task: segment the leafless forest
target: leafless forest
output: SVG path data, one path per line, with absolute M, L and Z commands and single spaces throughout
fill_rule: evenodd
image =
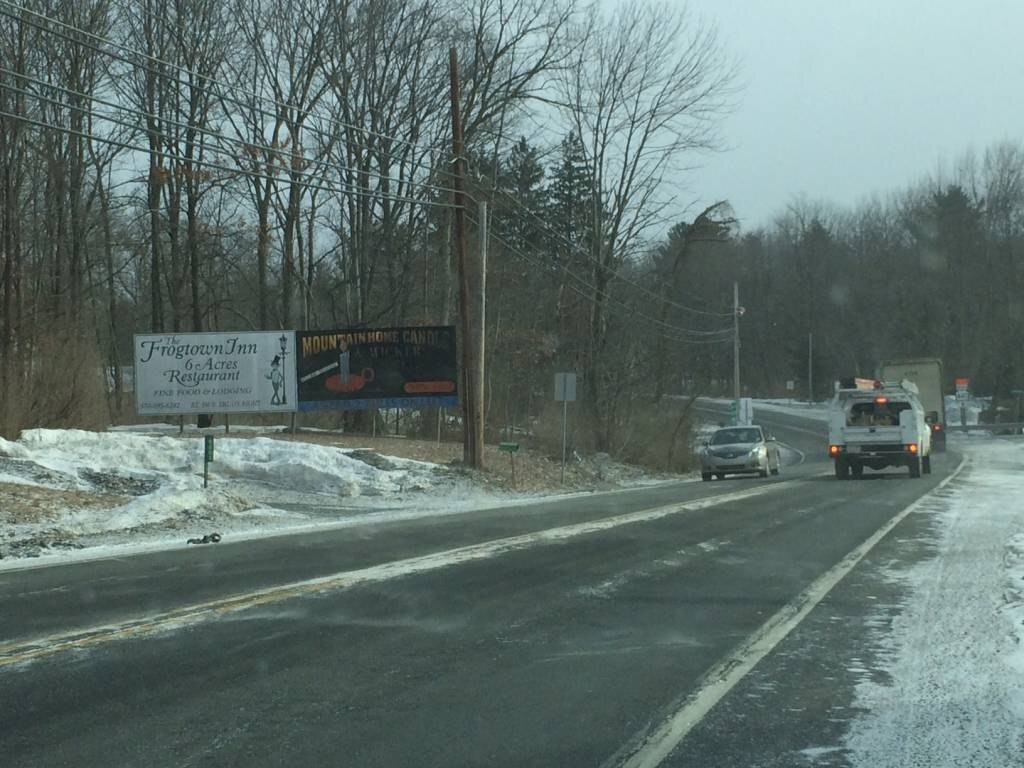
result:
M 0 433 L 11 435 L 28 426 L 100 426 L 133 412 L 120 372 L 130 364 L 132 333 L 453 323 L 459 310 L 453 254 L 453 161 L 467 168 L 470 253 L 478 252 L 479 202 L 489 203 L 485 399 L 489 440 L 511 427 L 555 433 L 552 373 L 572 370 L 582 377 L 574 440 L 580 447 L 670 468 L 684 461 L 685 414 L 672 396 L 732 391 L 732 282 L 740 283 L 744 391 L 780 395 L 791 378 L 805 397 L 808 334 L 814 334 L 816 396 L 824 397 L 836 376 L 870 372 L 884 356 L 941 356 L 950 374 L 970 375 L 978 390 L 1006 396 L 1024 386 L 1024 355 L 1017 337 L 1024 311 L 1024 145 L 1012 141 L 966 153 L 951 166 L 847 211 L 814 200 L 779 200 L 777 220 L 755 230 L 724 200 L 705 209 L 687 171 L 721 146 L 718 130 L 723 114 L 743 107 L 739 73 L 717 31 L 673 3 L 626 3 L 614 12 L 565 0 L 0 0 Z M 460 59 L 465 157 L 453 158 L 448 66 L 452 46 Z M 431 433 L 437 414 L 421 413 L 407 428 Z

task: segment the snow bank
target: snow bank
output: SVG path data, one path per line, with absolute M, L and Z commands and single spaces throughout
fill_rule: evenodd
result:
M 25 447 L 16 443 L 12 442 L 0 437 L 0 457 L 5 457 L 17 459 L 23 459 L 28 458 L 28 452 Z
M 962 477 L 921 511 L 935 522 L 935 555 L 893 575 L 908 589 L 890 633 L 885 634 L 886 615 L 869 617 L 882 665 L 873 675 L 866 671 L 857 686 L 855 709 L 866 712 L 854 722 L 847 740 L 851 765 L 877 768 L 904 766 L 944 767 L 1019 764 L 1024 728 L 1024 523 L 1019 502 L 1024 491 L 1024 445 L 1004 440 L 988 440 L 967 447 L 972 464 Z
M 183 531 L 238 530 L 307 521 L 323 510 L 352 512 L 354 499 L 366 498 L 378 504 L 396 504 L 403 493 L 430 489 L 449 479 L 439 465 L 388 457 L 369 452 L 261 437 L 216 439 L 209 489 L 203 487 L 204 440 L 199 437 L 172 437 L 127 431 L 107 432 L 38 429 L 25 431 L 18 442 L 0 441 L 0 481 L 63 491 L 36 522 L 10 522 L 0 530 L 0 558 L 94 544 L 89 538 L 113 532 L 152 535 Z M 267 513 L 286 501 L 311 510 L 310 514 Z M 249 521 L 244 513 L 250 509 L 262 510 Z
M 1012 537 L 1007 548 L 1006 561 L 1007 570 L 1006 615 L 1010 622 L 1012 632 L 1017 645 L 1007 656 L 1007 663 L 1018 679 L 1024 681 L 1024 532 Z M 1012 702 L 1018 717 L 1024 721 L 1024 686 L 1020 686 L 1016 691 Z
M 755 417 L 758 410 L 797 416 L 816 421 L 828 421 L 828 403 L 810 403 L 781 399 L 755 399 L 754 404 Z
M 295 491 L 332 494 L 345 497 L 394 493 L 407 489 L 428 487 L 435 466 L 427 463 L 388 458 L 375 466 L 352 456 L 355 452 L 331 447 L 259 437 L 243 439 L 221 438 L 215 442 L 215 460 L 210 467 L 212 479 L 229 478 L 282 486 Z M 77 430 L 38 430 L 25 431 L 21 439 L 22 455 L 39 465 L 72 476 L 83 477 L 83 471 L 147 479 L 181 490 L 201 489 L 204 448 L 203 439 L 150 436 L 121 432 L 100 433 Z M 83 479 L 82 488 L 97 484 Z

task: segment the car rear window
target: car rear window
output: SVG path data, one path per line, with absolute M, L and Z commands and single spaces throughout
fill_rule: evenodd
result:
M 755 428 L 735 428 L 733 429 L 723 429 L 716 432 L 711 440 L 711 444 L 716 445 L 722 445 L 736 443 L 751 443 L 761 440 L 761 434 L 759 429 Z

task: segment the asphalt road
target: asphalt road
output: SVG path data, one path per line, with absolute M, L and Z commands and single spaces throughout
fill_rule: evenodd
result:
M 902 473 L 843 483 L 830 478 L 821 424 L 766 413 L 758 418 L 796 450 L 780 478 L 691 482 L 427 520 L 355 528 L 49 568 L 0 572 L 0 764 L 7 766 L 474 766 L 785 765 L 844 763 L 842 751 L 812 751 L 841 737 L 849 712 L 853 681 L 842 671 L 858 646 L 864 614 L 886 587 L 873 574 L 891 539 L 919 522 L 909 515 L 831 590 L 820 590 L 854 550 L 945 477 L 959 460 L 951 453 L 936 459 L 932 476 L 912 481 Z M 685 721 L 686 738 L 660 738 L 667 724 Z

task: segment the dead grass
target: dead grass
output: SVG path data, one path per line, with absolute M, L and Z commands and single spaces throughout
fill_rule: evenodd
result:
M 88 491 L 67 491 L 14 483 L 0 482 L 0 523 L 10 525 L 49 522 L 58 518 L 60 512 L 69 509 L 109 509 L 127 503 L 129 499 L 119 496 Z

